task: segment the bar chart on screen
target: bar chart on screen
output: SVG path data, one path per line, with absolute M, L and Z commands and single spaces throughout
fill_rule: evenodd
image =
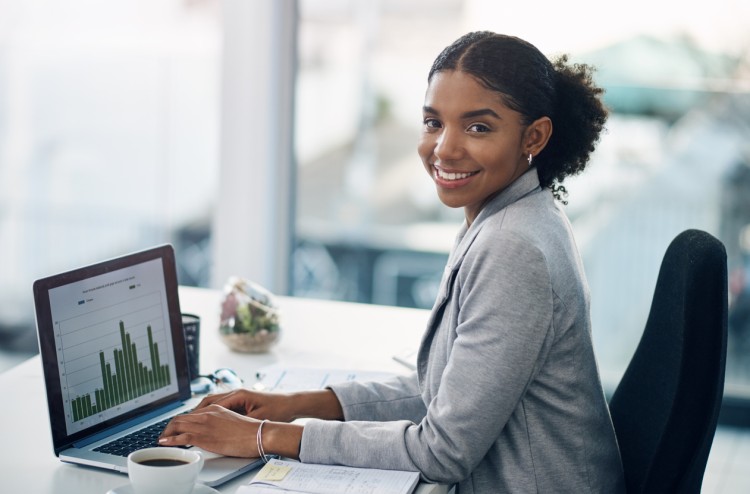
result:
M 115 303 L 95 303 L 89 298 L 89 310 L 82 310 L 68 318 L 55 321 L 55 328 L 64 406 L 69 427 L 84 426 L 87 418 L 95 415 L 101 418 L 140 406 L 143 397 L 150 399 L 159 394 L 169 394 L 175 380 L 162 295 L 159 291 L 140 293 L 140 285 L 131 285 L 132 297 Z M 107 294 L 98 293 L 99 298 Z
M 103 350 L 99 352 L 99 368 L 102 386 L 87 394 L 78 396 L 72 400 L 71 404 L 74 421 L 82 419 L 153 391 L 166 386 L 170 383 L 169 366 L 160 364 L 158 343 L 154 343 L 151 325 L 147 325 L 148 343 L 148 353 L 150 357 L 150 368 L 138 357 L 136 344 L 131 339 L 131 334 L 124 331 L 124 324 L 121 320 L 119 324 L 122 344 L 120 348 L 112 349 L 111 361 L 106 361 Z M 91 403 L 93 394 L 95 401 Z M 114 374 L 112 363 L 114 362 Z

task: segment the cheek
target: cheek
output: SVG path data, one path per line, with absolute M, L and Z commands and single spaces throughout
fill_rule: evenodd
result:
M 435 146 L 434 142 L 434 138 L 427 134 L 422 134 L 419 139 L 417 147 L 417 151 L 420 157 L 426 165 L 432 155 Z

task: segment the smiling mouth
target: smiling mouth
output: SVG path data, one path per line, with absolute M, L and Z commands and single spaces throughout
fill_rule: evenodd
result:
M 462 173 L 446 172 L 438 168 L 433 166 L 434 172 L 435 177 L 444 180 L 449 181 L 460 180 L 468 178 L 479 173 L 478 171 L 472 172 Z

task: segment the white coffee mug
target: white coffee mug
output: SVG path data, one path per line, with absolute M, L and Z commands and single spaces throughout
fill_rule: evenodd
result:
M 128 456 L 128 474 L 134 494 L 191 494 L 199 473 L 203 466 L 204 460 L 199 452 L 170 447 L 155 447 L 135 451 Z

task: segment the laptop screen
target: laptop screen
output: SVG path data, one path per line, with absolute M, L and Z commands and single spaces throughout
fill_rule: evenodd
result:
M 178 402 L 189 397 L 189 382 L 177 289 L 177 283 L 173 249 L 166 245 L 38 280 L 34 285 L 38 332 L 44 370 L 55 449 L 116 425 L 173 401 Z

